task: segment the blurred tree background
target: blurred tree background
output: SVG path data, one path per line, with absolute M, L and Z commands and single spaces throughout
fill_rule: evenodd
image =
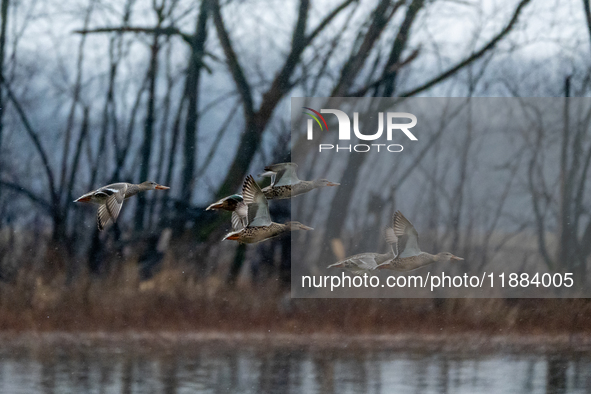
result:
M 211 201 L 239 191 L 246 174 L 259 174 L 265 165 L 290 160 L 290 96 L 381 97 L 587 96 L 591 90 L 590 46 L 591 20 L 588 0 L 550 1 L 302 0 L 298 1 L 228 0 L 101 0 L 73 1 L 1 0 L 0 47 L 0 272 L 1 286 L 48 281 L 82 287 L 87 295 L 96 281 L 121 274 L 129 261 L 146 280 L 165 265 L 191 283 L 207 280 L 234 283 L 249 261 L 247 277 L 289 283 L 285 238 L 250 248 L 219 242 L 230 226 L 228 214 L 202 210 Z M 537 169 L 548 165 L 548 157 L 536 154 L 535 144 L 552 144 L 538 130 L 520 140 L 527 157 L 506 164 L 509 175 L 518 165 L 529 165 L 529 190 L 524 190 L 536 212 L 537 223 L 517 223 L 538 231 L 540 252 L 550 267 L 559 259 L 572 259 L 583 273 L 591 251 L 591 226 L 587 179 L 591 155 L 589 127 L 580 127 L 568 134 L 568 124 L 558 142 L 562 149 L 559 175 L 548 184 Z M 83 193 L 109 183 L 125 181 L 137 183 L 150 179 L 171 187 L 170 192 L 146 193 L 126 202 L 117 224 L 101 234 L 96 228 L 94 209 L 71 202 Z M 459 228 L 470 229 L 471 218 L 461 217 L 466 191 L 461 172 L 443 215 L 436 203 L 424 221 L 447 228 L 453 248 L 466 247 Z M 366 155 L 354 155 L 334 196 L 335 202 L 350 200 Z M 472 138 L 468 132 L 458 144 L 458 154 L 467 169 Z M 271 213 L 276 222 L 289 215 L 289 206 L 278 204 Z M 544 235 L 549 231 L 563 237 L 559 247 L 546 246 Z M 343 224 L 347 217 L 331 210 L 329 220 Z M 493 232 L 497 219 L 490 217 L 487 226 Z M 338 238 L 342 234 L 325 234 L 326 239 Z M 576 211 L 577 222 L 569 220 Z

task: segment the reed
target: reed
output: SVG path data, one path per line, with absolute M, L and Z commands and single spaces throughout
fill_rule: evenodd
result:
M 213 269 L 198 258 L 206 252 L 190 249 L 188 241 L 175 245 L 160 263 L 160 269 L 148 280 L 142 280 L 139 273 L 137 256 L 141 256 L 141 250 L 124 251 L 123 255 L 105 255 L 107 271 L 99 275 L 88 273 L 83 262 L 67 258 L 67 253 L 56 247 L 38 248 L 39 239 L 32 237 L 18 247 L 4 249 L 3 277 L 0 281 L 0 330 L 27 331 L 197 331 L 315 333 L 348 333 L 363 334 L 479 332 L 492 335 L 518 333 L 562 334 L 591 333 L 591 301 L 587 299 L 290 299 L 289 289 L 281 285 L 276 273 L 257 279 L 243 277 L 234 284 L 228 284 L 228 265 L 223 266 L 224 253 L 231 257 L 233 251 L 221 249 L 213 252 L 220 256 Z
M 123 331 L 128 330 L 147 331 L 252 331 L 301 333 L 326 332 L 380 334 L 400 332 L 428 333 L 475 331 L 492 334 L 529 333 L 591 333 L 591 302 L 586 299 L 290 299 L 288 290 L 280 287 L 277 280 L 270 278 L 262 283 L 240 282 L 232 287 L 219 277 L 211 276 L 201 280 L 181 268 L 165 267 L 150 280 L 140 281 L 135 261 L 128 261 L 118 272 L 97 278 L 85 273 L 79 274 L 75 281 L 69 281 L 63 273 L 46 280 L 41 271 L 20 271 L 14 281 L 0 284 L 0 330 L 29 331 Z

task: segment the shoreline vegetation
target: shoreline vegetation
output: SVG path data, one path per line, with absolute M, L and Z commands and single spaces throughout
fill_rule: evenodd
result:
M 123 346 L 128 351 L 138 353 L 157 353 L 181 346 L 190 345 L 214 347 L 252 346 L 258 349 L 273 348 L 291 348 L 316 350 L 329 349 L 379 349 L 385 351 L 404 351 L 423 352 L 437 351 L 458 354 L 477 354 L 484 355 L 497 352 L 539 354 L 559 352 L 563 351 L 588 352 L 591 348 L 591 335 L 552 335 L 542 334 L 530 335 L 508 334 L 483 335 L 477 332 L 428 334 L 418 336 L 411 333 L 385 334 L 377 335 L 358 334 L 344 336 L 339 334 L 317 333 L 307 335 L 284 333 L 260 332 L 215 332 L 211 331 L 189 332 L 161 331 L 157 332 L 143 331 L 107 332 L 103 331 L 85 332 L 69 332 L 61 331 L 41 332 L 25 331 L 27 332 L 1 331 L 0 336 L 4 348 L 19 348 L 51 346 L 97 346 L 102 347 Z
M 286 286 L 273 276 L 255 281 L 243 279 L 229 285 L 222 275 L 209 275 L 201 280 L 194 272 L 166 263 L 151 279 L 141 280 L 136 262 L 129 261 L 115 271 L 98 277 L 82 272 L 69 282 L 65 273 L 49 275 L 39 270 L 19 270 L 13 280 L 0 283 L 0 332 L 152 332 L 279 333 L 287 335 L 306 335 L 311 334 L 355 336 L 373 336 L 407 334 L 421 336 L 458 335 L 474 332 L 483 337 L 509 336 L 526 337 L 531 336 L 570 337 L 578 335 L 591 339 L 591 302 L 587 299 L 292 299 Z

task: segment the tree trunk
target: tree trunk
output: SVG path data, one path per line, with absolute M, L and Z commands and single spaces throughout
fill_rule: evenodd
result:
M 154 120 L 154 106 L 157 68 L 158 66 L 159 38 L 157 34 L 154 34 L 153 43 L 151 47 L 151 54 L 149 74 L 149 90 L 147 107 L 147 111 L 144 130 L 144 138 L 141 150 L 142 154 L 139 182 L 143 182 L 148 180 L 152 147 Z M 141 230 L 144 224 L 144 214 L 146 206 L 146 195 L 139 192 L 135 218 L 135 230 Z
M 8 16 L 9 0 L 2 0 L 0 4 L 0 15 L 1 19 L 0 38 L 0 81 L 4 81 L 4 60 L 5 54 L 6 32 L 6 28 L 8 21 Z M 2 152 L 3 132 L 3 118 L 5 105 L 4 101 L 3 88 L 3 84 L 0 83 L 0 153 Z M 0 173 L 2 172 L 1 161 L 0 162 Z M 0 191 L 0 199 L 1 197 L 1 189 Z
M 210 0 L 203 0 L 201 4 L 195 32 L 192 38 L 191 51 L 187 72 L 185 88 L 185 98 L 187 101 L 187 111 L 185 127 L 185 134 L 183 150 L 183 165 L 181 181 L 181 186 L 180 205 L 177 205 L 177 212 L 175 212 L 175 218 L 174 225 L 177 231 L 185 227 L 185 210 L 191 203 L 193 191 L 195 183 L 195 171 L 197 147 L 198 115 L 199 93 L 200 79 L 203 62 L 205 45 L 207 37 L 207 23 L 209 16 Z

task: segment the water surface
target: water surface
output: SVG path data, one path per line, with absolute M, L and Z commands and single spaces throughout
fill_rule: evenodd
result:
M 464 347 L 460 337 L 453 346 L 428 343 L 418 346 L 412 336 L 402 340 L 330 339 L 300 337 L 296 340 L 267 337 L 209 337 L 118 335 L 61 335 L 3 336 L 0 348 L 0 393 L 295 393 L 591 393 L 591 354 L 588 346 L 529 346 L 524 349 L 513 346 L 472 343 Z

